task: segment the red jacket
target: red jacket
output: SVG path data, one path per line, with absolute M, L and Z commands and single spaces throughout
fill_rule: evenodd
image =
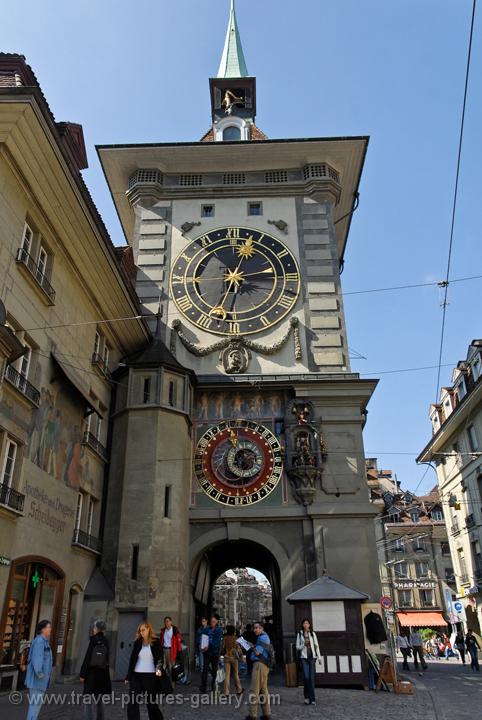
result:
M 182 637 L 177 627 L 173 625 L 172 627 L 173 631 L 171 646 L 171 662 L 175 664 L 178 653 L 180 653 L 182 648 Z M 165 628 L 160 629 L 160 642 L 163 649 L 164 647 L 164 638 Z

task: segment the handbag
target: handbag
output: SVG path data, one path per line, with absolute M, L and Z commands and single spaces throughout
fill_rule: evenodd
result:
M 225 669 L 222 667 L 218 667 L 217 673 L 216 676 L 216 683 L 219 684 L 224 682 L 225 680 Z
M 177 662 L 172 666 L 171 671 L 171 678 L 173 682 L 176 682 L 182 679 L 184 675 L 184 668 L 182 664 L 178 662 Z

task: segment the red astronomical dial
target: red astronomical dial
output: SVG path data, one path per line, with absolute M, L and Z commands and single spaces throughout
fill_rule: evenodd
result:
M 194 462 L 194 472 L 203 491 L 215 501 L 227 505 L 247 505 L 255 503 L 267 497 L 279 482 L 283 468 L 281 448 L 276 436 L 266 427 L 250 420 L 230 420 L 212 427 L 203 434 L 197 445 Z

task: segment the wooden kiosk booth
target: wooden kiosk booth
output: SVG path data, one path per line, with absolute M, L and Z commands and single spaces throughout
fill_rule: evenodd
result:
M 367 668 L 361 610 L 361 603 L 368 599 L 367 595 L 342 583 L 326 574 L 291 594 L 285 599 L 295 606 L 295 621 L 298 630 L 304 618 L 309 619 L 318 639 L 322 659 L 316 663 L 316 686 L 352 686 L 367 687 Z

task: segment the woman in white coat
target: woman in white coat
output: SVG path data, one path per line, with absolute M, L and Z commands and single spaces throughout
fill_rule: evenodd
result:
M 305 704 L 316 704 L 315 693 L 315 672 L 316 660 L 321 657 L 318 641 L 316 634 L 312 629 L 310 620 L 304 618 L 296 639 L 296 647 L 302 666 L 304 681 L 304 700 Z

